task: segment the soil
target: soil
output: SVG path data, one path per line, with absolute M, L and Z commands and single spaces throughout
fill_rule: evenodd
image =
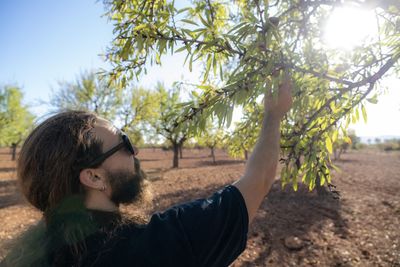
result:
M 341 195 L 340 199 L 335 199 L 332 193 L 321 195 L 302 186 L 295 192 L 288 186 L 282 190 L 279 179 L 274 184 L 249 229 L 247 248 L 231 266 L 388 266 L 392 267 L 400 265 L 400 152 L 382 152 L 371 150 L 350 151 L 342 155 L 342 159 L 334 163 L 341 168 L 341 172 L 334 172 L 332 181 Z M 122 209 L 128 213 L 149 217 L 153 212 L 164 210 L 172 205 L 208 196 L 225 185 L 232 183 L 243 174 L 245 161 L 231 159 L 222 151 L 216 151 L 217 163 L 213 165 L 209 150 L 184 150 L 179 169 L 171 169 L 172 153 L 168 151 L 145 149 L 139 153 L 143 169 L 147 171 L 153 192 L 153 200 L 151 205 L 143 206 L 126 206 Z M 6 255 L 8 242 L 40 219 L 41 214 L 26 203 L 18 191 L 15 175 L 15 162 L 11 160 L 10 149 L 0 149 L 0 259 Z

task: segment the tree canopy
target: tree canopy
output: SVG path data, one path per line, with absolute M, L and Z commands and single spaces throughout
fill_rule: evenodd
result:
M 13 144 L 19 144 L 26 136 L 32 128 L 34 119 L 34 115 L 29 112 L 27 106 L 22 103 L 23 98 L 23 94 L 21 89 L 17 86 L 5 86 L 0 89 L 0 145 L 5 145 L 10 146 Z
M 58 83 L 59 87 L 52 95 L 49 104 L 57 110 L 75 109 L 91 111 L 105 118 L 112 120 L 116 117 L 116 109 L 121 103 L 120 92 L 116 90 L 107 83 L 107 81 L 99 78 L 94 71 L 87 71 L 80 74 L 75 81 L 62 81 Z
M 213 158 L 213 162 L 215 165 L 216 161 L 215 150 L 218 148 L 222 148 L 226 145 L 225 141 L 228 135 L 225 133 L 224 128 L 217 126 L 213 121 L 209 120 L 206 125 L 204 130 L 198 133 L 195 139 L 197 141 L 197 145 L 204 147 L 206 147 L 210 149 L 212 160 Z
M 339 135 L 346 136 L 349 123 L 357 121 L 361 114 L 366 121 L 365 101 L 376 102 L 380 91 L 380 80 L 387 74 L 399 71 L 400 45 L 400 3 L 395 0 L 344 0 L 340 1 L 332 0 L 243 0 L 231 1 L 213 0 L 184 2 L 187 6 L 178 8 L 177 2 L 161 0 L 140 1 L 104 0 L 109 18 L 113 21 L 116 37 L 108 51 L 107 58 L 114 66 L 110 74 L 111 81 L 122 87 L 134 78 L 138 78 L 151 64 L 160 64 L 167 53 L 184 53 L 186 57 L 185 66 L 191 71 L 194 63 L 202 63 L 204 67 L 202 78 L 199 82 L 198 88 L 201 92 L 196 99 L 187 103 L 182 110 L 182 114 L 174 119 L 177 125 L 192 119 L 204 121 L 210 116 L 215 116 L 223 123 L 230 124 L 234 106 L 250 106 L 257 102 L 266 89 L 275 92 L 282 78 L 282 70 L 290 73 L 294 81 L 294 103 L 292 109 L 283 120 L 281 146 L 283 155 L 281 179 L 283 186 L 291 181 L 296 190 L 298 177 L 312 189 L 318 176 L 321 184 L 330 181 L 332 144 Z M 367 38 L 350 51 L 327 48 L 322 40 L 323 25 L 336 8 L 345 6 L 373 10 L 379 33 Z M 258 121 L 251 118 L 247 126 L 256 130 Z
M 114 87 L 106 80 L 93 71 L 82 73 L 75 81 L 69 82 L 59 82 L 59 88 L 52 95 L 49 104 L 57 110 L 74 109 L 91 111 L 111 121 L 116 124 L 121 126 L 121 129 L 127 133 L 138 147 L 144 143 L 144 134 L 148 138 L 154 137 L 155 133 L 152 127 L 154 122 L 159 115 L 157 100 L 158 102 L 157 92 L 143 88 L 135 87 L 128 87 L 118 90 Z
M 156 131 L 153 126 L 154 126 L 155 122 L 160 115 L 159 112 L 159 103 L 158 105 L 159 98 L 157 93 L 155 90 L 151 90 L 140 87 L 133 87 L 122 91 L 121 104 L 118 108 L 117 115 L 122 124 L 121 129 L 127 133 L 132 137 L 132 141 L 137 145 L 143 145 L 145 142 L 150 143 L 156 138 Z

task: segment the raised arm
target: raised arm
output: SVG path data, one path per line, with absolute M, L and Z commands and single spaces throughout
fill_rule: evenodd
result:
M 279 154 L 280 128 L 280 122 L 282 118 L 291 107 L 292 103 L 291 91 L 292 85 L 290 78 L 287 76 L 279 87 L 278 98 L 266 93 L 264 101 L 265 105 L 265 112 L 261 131 L 258 140 L 250 157 L 246 165 L 244 176 L 234 183 L 234 184 L 241 192 L 245 201 L 249 217 L 249 224 L 252 221 L 262 201 L 269 191 L 274 180 L 276 172 Z

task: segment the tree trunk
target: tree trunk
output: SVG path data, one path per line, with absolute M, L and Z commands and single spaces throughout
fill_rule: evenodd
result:
M 213 161 L 214 165 L 216 162 L 215 155 L 215 151 L 214 147 L 211 147 L 211 154 Z
M 16 159 L 16 155 L 17 145 L 16 143 L 12 143 L 11 150 L 12 148 L 12 161 L 15 161 Z
M 173 153 L 174 151 L 173 160 L 173 168 L 178 168 L 179 166 L 179 144 L 175 143 L 173 143 Z
M 183 144 L 181 144 L 183 143 L 179 144 L 179 153 L 180 159 L 183 159 L 183 153 L 182 152 L 183 148 Z
M 248 152 L 245 148 L 244 153 L 246 162 L 248 159 Z

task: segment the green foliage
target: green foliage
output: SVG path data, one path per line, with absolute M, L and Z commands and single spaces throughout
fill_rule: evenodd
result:
M 161 135 L 173 145 L 183 143 L 189 136 L 189 127 L 188 123 L 179 124 L 175 123 L 176 119 L 181 115 L 179 107 L 181 103 L 179 92 L 176 88 L 169 91 L 160 83 L 157 85 L 158 109 L 159 115 L 156 120 L 153 121 L 153 127 L 156 129 L 157 133 Z
M 200 133 L 199 131 L 196 137 L 195 136 L 196 144 L 196 145 L 202 147 L 206 147 L 210 149 L 212 159 L 214 164 L 216 163 L 216 152 L 215 154 L 216 149 L 224 147 L 226 139 L 225 138 L 225 132 L 223 128 L 215 124 L 211 117 L 207 122 L 205 128 Z
M 350 139 L 351 148 L 354 149 L 358 149 L 358 145 L 360 144 L 360 137 L 356 136 L 355 131 L 352 130 L 348 132 L 348 139 Z
M 202 147 L 206 147 L 212 149 L 217 148 L 221 148 L 224 146 L 225 136 L 224 129 L 213 124 L 214 123 L 210 120 L 207 124 L 204 130 L 198 134 L 195 138 L 197 142 L 198 145 Z
M 93 72 L 84 72 L 75 82 L 59 82 L 60 87 L 58 91 L 55 91 L 51 97 L 50 103 L 56 110 L 74 109 L 91 111 L 113 122 L 122 124 L 121 129 L 126 132 L 137 146 L 143 145 L 146 137 L 150 140 L 154 140 L 156 133 L 152 127 L 159 114 L 159 106 L 157 102 L 158 97 L 156 92 L 144 88 L 130 87 L 126 87 L 119 90 L 111 85 L 104 77 L 102 78 Z
M 59 87 L 57 91 L 53 91 L 50 101 L 50 105 L 54 107 L 57 111 L 70 109 L 85 110 L 94 112 L 100 116 L 112 120 L 115 118 L 117 106 L 121 103 L 121 92 L 110 86 L 109 85 L 106 80 L 101 79 L 93 72 L 84 72 L 73 82 L 59 82 Z
M 178 10 L 174 1 L 157 0 L 147 1 L 132 0 L 128 1 L 112 0 L 105 1 L 109 17 L 114 23 L 115 38 L 106 57 L 116 67 L 110 72 L 111 81 L 117 84 L 123 84 L 144 72 L 149 65 L 161 63 L 165 54 L 184 53 L 186 57 L 186 67 L 191 70 L 195 61 L 204 65 L 203 76 L 198 87 L 202 93 L 195 99 L 179 107 L 183 114 L 170 117 L 176 119 L 176 124 L 183 124 L 190 120 L 196 120 L 200 128 L 204 129 L 207 117 L 218 117 L 221 123 L 230 125 L 234 106 L 251 106 L 267 90 L 276 91 L 281 79 L 273 74 L 283 68 L 292 74 L 295 86 L 293 108 L 283 121 L 281 131 L 282 162 L 284 166 L 281 174 L 282 184 L 292 183 L 296 190 L 298 177 L 313 190 L 317 176 L 323 184 L 330 180 L 330 155 L 333 149 L 334 138 L 338 131 L 345 136 L 349 123 L 358 121 L 361 114 L 366 121 L 365 101 L 376 102 L 380 79 L 392 71 L 399 71 L 398 62 L 400 55 L 400 8 L 396 1 L 380 1 L 373 5 L 371 1 L 301 1 L 295 0 L 273 1 L 228 1 L 214 0 L 202 1 L 196 0 L 189 2 L 187 7 Z M 335 7 L 347 4 L 357 5 L 361 8 L 374 8 L 379 26 L 379 34 L 361 43 L 353 51 L 328 50 L 322 43 L 322 26 Z M 247 121 L 243 130 L 255 129 L 260 122 L 259 118 Z M 243 145 L 238 137 L 237 146 Z M 189 128 L 192 133 L 200 130 Z M 249 141 L 249 149 L 255 142 Z
M 121 129 L 126 132 L 137 146 L 142 146 L 145 142 L 152 143 L 156 138 L 156 132 L 153 126 L 159 116 L 159 109 L 158 96 L 157 92 L 143 88 L 127 88 L 122 91 L 121 103 L 117 108 L 117 117 L 122 123 Z M 147 137 L 147 141 L 143 139 Z
M 340 159 L 341 155 L 346 152 L 350 147 L 352 144 L 352 138 L 348 137 L 350 136 L 342 137 L 343 136 L 338 137 L 337 135 L 334 135 L 335 138 L 332 138 L 333 144 L 333 149 L 334 159 L 336 160 Z
M 229 134 L 225 137 L 229 154 L 236 158 L 243 158 L 247 159 L 248 153 L 254 146 L 257 140 L 258 135 L 261 129 L 261 122 L 263 114 L 263 106 L 255 103 L 256 104 L 246 106 L 243 112 L 243 117 L 240 122 L 236 124 L 233 132 Z
M 0 89 L 0 145 L 2 146 L 6 145 L 9 146 L 13 144 L 18 144 L 26 137 L 33 125 L 34 116 L 29 111 L 27 106 L 22 103 L 23 97 L 22 91 L 19 87 L 15 86 L 5 86 Z

